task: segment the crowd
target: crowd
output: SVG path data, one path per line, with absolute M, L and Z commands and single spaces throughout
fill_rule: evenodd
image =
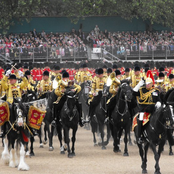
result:
M 0 54 L 1 54 L 7 57 L 19 58 L 20 57 L 45 57 L 57 58 L 64 57 L 87 57 L 87 44 L 92 48 L 99 47 L 103 48 L 104 52 L 102 53 L 106 54 L 109 52 L 114 55 L 123 55 L 126 53 L 131 55 L 144 54 L 152 53 L 152 51 L 159 54 L 169 52 L 172 56 L 174 52 L 174 32 L 161 31 L 151 32 L 135 32 L 131 31 L 123 32 L 118 31 L 116 32 L 110 32 L 106 30 L 101 31 L 97 24 L 94 29 L 88 34 L 84 32 L 80 29 L 77 32 L 74 28 L 68 33 L 47 33 L 43 31 L 39 34 L 35 29 L 27 33 L 14 34 L 12 33 L 8 35 L 0 35 Z
M 91 40 L 91 46 L 96 47 L 100 47 L 111 53 L 115 55 L 123 54 L 126 52 L 129 54 L 135 54 L 141 52 L 141 54 L 146 54 L 153 51 L 156 52 L 161 53 L 167 50 L 171 52 L 172 53 L 174 53 L 174 32 L 161 31 L 160 33 L 159 31 L 153 32 L 145 32 L 147 31 L 141 32 L 135 32 L 131 31 L 123 32 L 118 31 L 116 32 L 110 32 L 106 30 L 105 31 L 101 31 L 97 25 L 96 25 L 94 29 L 89 34 L 87 38 L 87 40 Z
M 43 31 L 39 34 L 34 28 L 34 30 L 27 33 L 14 34 L 12 33 L 8 35 L 0 35 L 0 53 L 8 58 L 13 57 L 13 58 L 26 57 L 33 57 L 33 54 L 35 57 L 39 57 L 48 56 L 53 58 L 68 57 L 87 57 L 87 51 L 85 33 L 80 30 L 76 33 L 74 29 L 69 33 L 47 33 Z

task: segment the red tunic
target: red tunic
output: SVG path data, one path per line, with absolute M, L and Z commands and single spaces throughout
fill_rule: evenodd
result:
M 40 69 L 38 69 L 36 73 L 36 78 L 38 81 L 42 80 L 42 70 Z

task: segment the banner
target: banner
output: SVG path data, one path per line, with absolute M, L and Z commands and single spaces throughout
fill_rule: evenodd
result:
M 32 128 L 39 130 L 41 126 L 43 120 L 45 116 L 46 111 L 43 111 L 33 106 L 30 106 L 28 116 L 28 125 Z
M 1 126 L 7 121 L 9 121 L 10 114 L 9 107 L 7 102 L 3 102 L 5 103 L 0 104 L 0 126 Z
M 101 53 L 101 48 L 93 48 L 93 53 Z

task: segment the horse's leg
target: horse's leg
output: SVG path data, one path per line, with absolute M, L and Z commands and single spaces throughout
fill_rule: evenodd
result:
M 156 162 L 155 165 L 155 173 L 153 174 L 162 174 L 160 173 L 159 160 L 160 156 L 158 152 L 157 154 L 156 146 L 153 144 L 151 144 L 151 147 L 154 154 L 154 158 Z
M 98 127 L 96 122 L 95 124 L 92 120 L 91 124 L 91 128 L 93 129 L 91 129 L 93 134 L 93 138 L 94 146 L 98 146 L 95 134 L 97 131 L 97 127 Z
M 114 138 L 113 136 L 114 141 L 113 142 L 113 147 L 114 145 L 113 151 L 116 153 L 120 151 L 118 144 L 118 131 L 116 126 L 114 124 L 113 128 L 113 132 Z
M 77 126 L 72 130 L 72 140 L 71 138 L 72 142 L 72 149 L 70 150 L 72 150 L 71 154 L 73 155 L 71 156 L 75 156 L 75 144 L 76 138 Z
M 25 142 L 24 144 L 26 155 L 26 157 L 29 157 L 30 156 L 29 147 L 28 149 L 29 143 L 30 142 Z
M 149 143 L 146 143 L 144 146 L 144 155 L 142 163 L 142 173 L 147 173 L 147 152 L 149 147 Z
M 125 143 L 124 154 L 122 155 L 127 156 L 129 156 L 128 151 L 128 150 L 127 144 L 128 140 L 127 136 L 128 132 L 129 127 L 128 129 L 129 126 L 128 125 L 126 129 L 125 129 L 124 142 Z
M 15 158 L 15 154 L 16 156 L 15 151 L 14 145 L 15 143 L 15 139 L 11 137 L 10 136 L 11 140 L 10 142 L 11 142 L 12 149 L 11 147 L 10 154 L 10 159 L 9 166 L 14 168 L 15 167 L 19 164 L 16 163 L 18 163 L 16 159 Z
M 34 141 L 34 137 L 32 135 L 30 138 L 31 147 L 30 145 L 30 156 L 35 156 L 33 149 L 34 149 L 33 146 Z
M 109 124 L 106 125 L 107 129 L 107 140 L 103 143 L 106 145 L 108 145 L 110 137 L 111 137 L 111 132 Z
M 169 145 L 169 155 L 172 156 L 173 154 L 172 147 L 173 146 Z
M 47 133 L 46 125 L 44 125 L 44 144 L 47 144 L 47 136 L 46 131 Z
M 38 131 L 37 130 L 39 139 L 40 146 L 38 147 L 43 148 L 44 147 L 42 141 L 42 125 Z
M 49 151 L 53 151 L 52 141 L 52 137 L 49 124 L 48 122 L 45 123 L 46 129 L 48 131 L 49 145 Z
M 62 127 L 60 123 L 59 122 L 58 120 L 56 123 L 56 129 L 58 134 L 58 138 L 60 143 L 60 149 L 61 153 L 60 151 L 61 154 L 65 154 L 64 149 L 64 147 L 62 143 Z
M 103 150 L 106 149 L 104 141 L 104 123 L 102 126 L 102 123 L 99 123 L 99 131 L 101 135 L 102 144 L 102 148 Z
M 67 144 L 68 152 L 68 157 L 71 158 L 73 157 L 71 153 L 70 152 L 70 146 L 69 142 L 70 144 L 69 133 L 69 128 L 65 127 L 64 128 L 65 142 Z

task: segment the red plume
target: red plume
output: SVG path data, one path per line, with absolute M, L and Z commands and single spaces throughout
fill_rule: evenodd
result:
M 148 77 L 152 79 L 153 83 L 154 86 L 155 82 L 154 77 L 153 75 L 150 69 L 149 71 L 148 69 L 147 74 L 147 79 Z

